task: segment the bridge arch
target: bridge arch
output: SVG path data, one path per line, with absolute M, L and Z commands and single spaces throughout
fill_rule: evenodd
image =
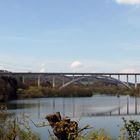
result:
M 111 80 L 115 82 L 117 82 L 123 85 L 129 89 L 131 89 L 131 87 L 126 83 L 120 80 L 113 77 L 101 75 L 96 75 L 98 76 L 90 76 L 93 77 L 97 78 L 100 77 L 106 79 Z M 90 77 L 88 76 L 81 76 L 79 77 L 74 79 L 62 85 L 59 89 L 61 90 L 65 88 L 75 82 L 77 82 L 83 79 L 88 78 Z

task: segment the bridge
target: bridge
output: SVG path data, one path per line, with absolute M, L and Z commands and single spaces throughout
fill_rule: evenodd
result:
M 41 77 L 51 77 L 51 80 L 53 88 L 55 88 L 56 84 L 56 78 L 57 76 L 61 77 L 61 83 L 62 83 L 59 88 L 60 90 L 75 82 L 79 81 L 85 78 L 88 80 L 89 77 L 109 79 L 113 81 L 115 81 L 123 85 L 128 88 L 132 88 L 131 87 L 129 84 L 129 77 L 132 76 L 133 76 L 134 80 L 134 86 L 136 90 L 138 86 L 138 76 L 140 76 L 140 73 L 72 73 L 52 72 L 43 73 L 37 72 L 10 72 L 4 71 L 6 72 L 0 72 L 0 76 L 7 76 L 22 77 L 22 81 L 24 84 L 26 76 L 27 77 L 32 76 L 36 77 L 38 86 L 40 86 L 41 82 Z M 126 81 L 125 82 L 121 80 L 121 76 L 125 77 Z M 69 81 L 65 81 L 65 79 L 66 77 L 70 79 Z

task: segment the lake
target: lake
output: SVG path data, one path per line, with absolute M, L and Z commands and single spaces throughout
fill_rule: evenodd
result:
M 73 120 L 79 121 L 79 127 L 83 127 L 88 124 L 93 127 L 97 129 L 101 128 L 105 128 L 107 132 L 109 132 L 111 136 L 115 138 L 119 135 L 120 131 L 120 129 L 123 125 L 122 117 L 124 117 L 127 119 L 135 119 L 140 120 L 140 98 L 131 97 L 127 96 L 119 96 L 121 97 L 115 96 L 99 95 L 95 95 L 91 97 L 85 97 L 79 98 L 81 97 L 73 98 L 46 98 L 32 99 L 18 100 L 10 101 L 8 104 L 8 111 L 12 113 L 20 119 L 23 115 L 27 115 L 34 123 L 40 123 L 45 122 L 46 124 L 48 123 L 45 117 L 48 113 L 49 114 L 56 112 L 60 112 L 62 115 L 70 117 Z M 48 126 L 44 127 L 37 127 L 31 122 L 30 121 L 31 128 L 36 132 L 40 134 L 42 140 L 46 140 L 49 135 L 48 133 L 48 129 L 50 130 L 52 129 Z

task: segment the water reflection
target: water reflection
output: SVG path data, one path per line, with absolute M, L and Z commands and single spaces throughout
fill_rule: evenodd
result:
M 10 111 L 15 112 L 16 116 L 17 115 L 20 113 L 25 113 L 25 112 L 33 117 L 41 118 L 44 115 L 56 112 L 61 112 L 61 114 L 66 115 L 70 117 L 76 117 L 91 116 L 110 115 L 121 115 L 140 114 L 140 98 L 137 98 L 125 96 L 116 97 L 118 96 L 94 96 L 90 98 L 89 97 L 85 98 L 43 98 L 37 99 L 21 100 L 17 100 L 9 102 L 8 107 Z

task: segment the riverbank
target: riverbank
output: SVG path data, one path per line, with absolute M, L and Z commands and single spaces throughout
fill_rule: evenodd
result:
M 58 97 L 90 97 L 96 94 L 102 94 L 118 96 L 119 95 L 139 96 L 139 90 L 131 89 L 122 88 L 114 86 L 110 86 L 94 87 L 89 86 L 85 87 L 79 86 L 71 86 L 66 88 L 62 90 L 61 90 L 58 88 L 45 87 L 39 86 L 41 87 L 35 86 L 29 86 L 28 88 L 24 89 L 18 89 L 17 92 L 17 99 L 35 98 Z

